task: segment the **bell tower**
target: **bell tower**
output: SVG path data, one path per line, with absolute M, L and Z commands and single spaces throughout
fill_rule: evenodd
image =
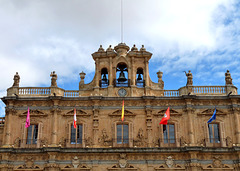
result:
M 95 74 L 94 78 L 92 82 L 88 84 L 82 85 L 79 88 L 80 91 L 85 88 L 85 94 L 86 92 L 86 87 L 88 91 L 92 88 L 94 91 L 90 94 L 101 96 L 129 96 L 127 97 L 136 96 L 144 96 L 151 95 L 151 87 L 163 89 L 163 87 L 159 86 L 158 83 L 153 83 L 149 76 L 149 70 L 148 65 L 152 54 L 146 50 L 143 45 L 139 50 L 134 44 L 130 51 L 130 48 L 124 43 L 119 43 L 116 47 L 112 48 L 111 44 L 105 51 L 101 45 L 97 52 L 93 53 L 92 56 L 95 62 Z M 120 93 L 120 91 L 124 92 L 126 93 Z

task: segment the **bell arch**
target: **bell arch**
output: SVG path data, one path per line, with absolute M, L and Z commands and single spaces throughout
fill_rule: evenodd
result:
M 101 79 L 99 81 L 99 87 L 104 88 L 108 87 L 109 83 L 109 79 L 107 78 L 109 78 L 108 73 L 108 69 L 104 67 L 104 68 L 101 69 Z
M 128 68 L 127 64 L 123 62 L 121 62 L 117 64 L 116 71 L 116 79 L 114 81 L 114 86 L 119 87 L 129 87 L 130 85 L 130 80 L 127 78 L 129 77 Z
M 143 68 L 139 68 L 141 67 L 137 68 L 136 77 L 137 78 L 136 81 L 136 86 L 139 87 L 145 87 L 145 83 L 144 76 Z

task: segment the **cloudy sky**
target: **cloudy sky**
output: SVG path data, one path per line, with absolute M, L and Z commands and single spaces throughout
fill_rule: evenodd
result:
M 121 42 L 121 0 L 25 0 L 0 0 L 0 97 L 6 96 L 6 89 L 12 86 L 14 73 L 18 72 L 21 78 L 19 86 L 50 86 L 50 73 L 55 70 L 58 75 L 58 86 L 65 89 L 78 90 L 79 74 L 83 70 L 86 74 L 85 82 L 90 82 L 94 75 L 94 62 L 91 55 L 102 44 L 105 49 L 110 45 L 115 46 Z M 238 88 L 240 84 L 240 0 L 137 0 L 123 0 L 123 41 L 131 48 L 134 43 L 139 49 L 143 43 L 147 50 L 154 54 L 150 62 L 150 76 L 153 81 L 157 82 L 156 72 L 160 69 L 163 73 L 163 79 L 165 83 L 165 89 L 177 89 L 186 85 L 186 77 L 183 71 L 191 70 L 193 74 L 193 85 L 225 85 L 224 74 L 228 68 L 231 73 L 234 83 Z M 0 116 L 4 116 L 4 105 L 0 102 Z

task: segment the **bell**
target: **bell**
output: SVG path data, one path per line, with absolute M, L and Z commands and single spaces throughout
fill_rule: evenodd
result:
M 117 78 L 118 82 L 124 82 L 128 79 L 125 78 L 125 75 L 122 70 L 119 75 L 119 76 L 118 80 Z
M 137 81 L 141 81 L 142 79 L 140 74 L 138 74 L 138 76 Z
M 102 81 L 104 82 L 108 81 L 107 80 L 106 74 L 103 74 L 103 76 Z

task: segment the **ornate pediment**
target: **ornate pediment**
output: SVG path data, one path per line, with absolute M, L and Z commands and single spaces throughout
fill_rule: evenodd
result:
M 173 109 L 170 109 L 170 115 L 174 115 L 172 116 L 177 115 L 183 115 L 177 111 Z M 162 109 L 164 110 L 161 110 L 158 112 L 153 115 L 161 116 L 164 115 L 167 109 Z
M 89 116 L 91 115 L 86 112 L 80 109 L 76 109 L 76 116 Z M 69 111 L 64 114 L 64 116 L 73 116 L 74 114 L 74 109 L 73 109 Z
M 121 116 L 122 115 L 122 111 L 123 110 L 119 109 L 115 111 L 114 112 L 109 114 L 109 116 Z M 137 115 L 128 110 L 124 110 L 124 116 L 131 116 L 129 117 L 133 116 L 135 116 Z
M 38 116 L 47 116 L 47 114 L 45 114 L 45 113 L 41 111 L 36 109 L 37 110 L 34 110 L 30 109 L 29 112 L 31 117 Z M 28 112 L 27 110 L 21 114 L 19 115 L 22 116 L 26 116 Z
M 197 114 L 204 115 L 213 115 L 215 109 L 206 109 L 201 112 Z M 225 115 L 227 114 L 218 109 L 216 109 L 216 114 L 219 115 Z

